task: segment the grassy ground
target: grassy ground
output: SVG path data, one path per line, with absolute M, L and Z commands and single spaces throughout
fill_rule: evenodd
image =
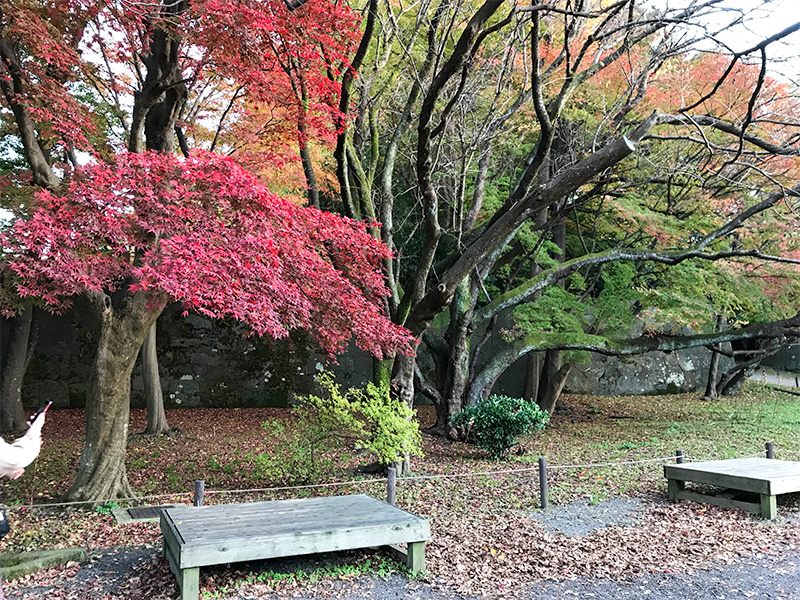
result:
M 765 524 L 745 514 L 690 504 L 655 505 L 641 527 L 611 528 L 576 542 L 551 536 L 526 515 L 539 507 L 538 484 L 534 468 L 539 456 L 547 456 L 550 472 L 551 504 L 559 505 L 584 497 L 595 503 L 619 495 L 655 499 L 664 497 L 666 488 L 659 462 L 621 464 L 672 455 L 679 448 L 691 459 L 762 455 L 765 441 L 775 442 L 776 458 L 800 459 L 800 399 L 751 384 L 739 397 L 707 402 L 697 394 L 644 397 L 567 396 L 547 430 L 525 441 L 506 461 L 494 462 L 474 447 L 425 436 L 425 457 L 414 461 L 416 474 L 442 476 L 435 479 L 401 480 L 398 486 L 398 505 L 432 519 L 433 538 L 429 548 L 429 571 L 465 592 L 500 593 L 541 578 L 559 579 L 585 574 L 622 578 L 649 570 L 687 569 L 740 555 L 793 544 L 800 538 L 798 527 L 785 523 Z M 131 483 L 142 496 L 159 495 L 148 502 L 189 501 L 194 479 L 205 479 L 209 503 L 344 493 L 384 494 L 384 482 L 353 475 L 352 468 L 366 459 L 345 452 L 332 458 L 332 467 L 318 481 L 308 482 L 307 471 L 287 472 L 276 459 L 287 451 L 261 423 L 274 419 L 291 428 L 291 413 L 280 409 L 236 410 L 169 410 L 169 423 L 180 428 L 181 434 L 171 438 L 130 440 L 127 467 Z M 83 415 L 81 411 L 55 411 L 47 417 L 42 455 L 20 480 L 2 483 L 0 495 L 13 509 L 14 530 L 0 545 L 0 549 L 23 550 L 36 547 L 138 545 L 159 542 L 158 525 L 144 524 L 117 526 L 107 512 L 112 505 L 89 510 L 66 508 L 30 509 L 28 505 L 49 503 L 67 488 L 73 478 L 82 443 Z M 225 491 L 355 479 L 361 482 L 345 486 L 272 491 L 219 493 Z M 779 512 L 784 516 L 796 509 L 797 498 L 780 499 Z M 144 428 L 144 412 L 132 411 L 131 432 Z M 420 424 L 431 425 L 434 416 L 430 408 L 419 409 Z M 608 552 L 629 545 L 631 553 Z M 531 564 L 532 551 L 541 555 Z M 485 476 L 469 474 L 499 471 Z

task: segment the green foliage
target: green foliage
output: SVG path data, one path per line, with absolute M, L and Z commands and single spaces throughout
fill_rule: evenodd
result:
M 359 452 L 371 455 L 381 464 L 389 464 L 403 458 L 405 452 L 417 456 L 421 455 L 421 437 L 417 423 L 413 418 L 413 411 L 400 401 L 392 398 L 387 388 L 382 388 L 370 383 L 363 389 L 350 388 L 344 393 L 329 373 L 322 373 L 316 378 L 323 391 L 322 396 L 310 395 L 299 398 L 293 411 L 297 419 L 297 426 L 290 430 L 278 421 L 271 420 L 264 423 L 264 428 L 270 431 L 271 438 L 278 438 L 282 453 L 267 452 L 255 458 L 257 475 L 263 478 L 296 482 L 317 481 L 337 465 L 334 455 L 341 460 L 350 458 L 346 448 L 354 446 Z
M 593 304 L 592 309 L 592 317 L 594 322 L 601 324 L 603 332 L 619 332 L 628 330 L 634 318 L 633 304 L 641 299 L 641 295 L 635 285 L 636 271 L 633 264 L 628 262 L 619 262 L 606 265 L 601 272 L 602 289 Z
M 467 439 L 472 440 L 495 459 L 501 458 L 517 441 L 518 437 L 543 429 L 549 420 L 549 414 L 541 409 L 534 403 L 527 402 L 522 399 L 498 395 L 494 395 L 465 409 L 451 419 L 451 425 L 463 430 Z
M 369 382 L 364 389 L 352 388 L 343 393 L 330 373 L 322 373 L 317 378 L 325 396 L 309 395 L 301 398 L 295 411 L 304 422 L 312 425 L 320 438 L 353 439 L 357 448 L 374 456 L 379 463 L 388 464 L 402 458 L 406 452 L 417 456 L 421 455 L 421 437 L 418 425 L 413 419 L 414 412 L 404 403 L 390 396 L 388 387 L 381 388 Z
M 96 513 L 103 514 L 108 515 L 106 514 L 111 514 L 113 510 L 118 508 L 119 504 L 115 501 L 110 501 L 103 504 L 96 506 L 94 510 Z
M 273 589 L 283 582 L 295 585 L 313 584 L 326 579 L 345 579 L 369 575 L 379 578 L 386 579 L 390 576 L 398 573 L 411 574 L 405 567 L 396 561 L 388 558 L 383 558 L 375 560 L 368 558 L 355 563 L 348 563 L 319 568 L 308 573 L 302 570 L 290 572 L 279 572 L 271 570 L 258 573 L 250 572 L 246 577 L 238 579 L 232 588 L 222 587 L 216 590 L 201 590 L 201 596 L 206 599 L 220 598 L 232 591 L 237 587 L 246 584 L 262 583 Z
M 291 430 L 278 420 L 268 420 L 263 423 L 263 428 L 269 432 L 270 437 L 277 441 L 276 447 L 281 451 L 269 451 L 254 457 L 255 468 L 254 475 L 258 478 L 295 484 L 309 483 L 321 480 L 325 474 L 336 467 L 335 461 L 326 454 L 333 449 L 333 444 L 324 444 L 324 438 L 320 439 L 316 424 L 303 422 Z
M 776 319 L 783 316 L 780 305 L 764 294 L 761 279 L 744 277 L 722 264 L 706 264 L 695 262 L 687 262 L 665 269 L 658 269 L 656 284 L 651 285 L 643 295 L 643 303 L 650 309 L 648 316 L 657 322 L 674 322 L 681 325 L 687 324 L 697 331 L 710 330 L 717 314 L 726 315 L 731 322 L 747 322 Z

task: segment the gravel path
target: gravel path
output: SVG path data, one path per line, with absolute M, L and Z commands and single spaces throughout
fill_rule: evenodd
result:
M 660 600 L 734 600 L 752 598 L 757 600 L 766 599 L 800 599 L 800 554 L 794 553 L 783 556 L 761 556 L 716 569 L 687 574 L 654 573 L 628 582 L 615 582 L 581 579 L 573 581 L 556 583 L 544 583 L 531 589 L 521 597 L 527 600 L 540 600 L 558 598 L 575 598 L 599 600 L 635 599 Z
M 548 533 L 564 535 L 568 537 L 577 537 L 587 535 L 594 531 L 613 524 L 623 526 L 632 526 L 638 523 L 638 516 L 646 510 L 648 503 L 638 500 L 622 498 L 614 498 L 607 501 L 594 503 L 584 499 L 579 500 L 567 505 L 558 506 L 544 512 L 538 511 L 528 515 L 532 518 L 540 522 Z
M 567 582 L 553 583 L 546 582 L 533 586 L 521 594 L 514 594 L 509 597 L 524 600 L 582 599 L 589 600 L 699 600 L 780 599 L 793 600 L 800 599 L 800 554 L 780 557 L 766 556 L 717 569 L 689 574 L 653 574 L 626 582 L 616 582 L 582 578 Z M 354 582 L 337 582 L 323 591 L 313 590 L 296 597 L 300 600 L 314 600 L 322 597 L 349 600 L 365 599 L 374 600 L 475 600 L 475 597 L 458 594 L 435 582 L 431 584 L 411 581 L 404 577 L 396 575 L 386 580 L 364 577 Z M 258 596 L 240 595 L 237 600 L 279 600 L 278 595 Z
M 559 583 L 542 582 L 513 597 L 528 600 L 578 599 L 607 600 L 641 599 L 652 600 L 679 600 L 800 599 L 800 553 L 779 556 L 761 556 L 716 569 L 688 574 L 656 573 L 627 582 L 617 582 L 583 578 Z M 53 586 L 32 586 L 8 591 L 6 598 L 74 598 L 78 600 L 114 598 L 128 587 L 132 576 L 141 577 L 141 563 L 158 559 L 158 551 L 153 549 L 121 549 L 103 553 L 90 568 L 85 568 L 67 580 L 60 580 Z M 456 593 L 437 581 L 430 583 L 413 580 L 399 574 L 386 578 L 360 577 L 352 581 L 328 580 L 309 588 L 292 597 L 298 600 L 315 600 L 321 598 L 384 600 L 475 600 L 476 597 Z M 237 596 L 224 596 L 241 600 L 275 600 L 288 597 L 270 593 L 261 593 L 256 589 L 245 589 Z M 124 597 L 150 599 L 150 595 L 133 596 L 128 589 Z M 174 592 L 168 597 L 178 597 Z
M 688 573 L 653 573 L 627 581 L 612 581 L 589 578 L 580 578 L 563 582 L 544 581 L 508 596 L 516 600 L 591 599 L 595 600 L 642 599 L 651 600 L 800 599 L 800 551 L 785 551 L 773 554 L 766 553 L 713 569 Z M 6 597 L 18 599 L 79 600 L 138 600 L 173 599 L 177 597 L 176 582 L 161 560 L 159 547 L 101 549 L 91 553 L 91 562 L 80 569 L 73 567 L 48 578 L 48 582 L 28 581 L 25 586 L 13 585 L 6 587 Z M 278 595 L 263 584 L 243 584 L 235 594 L 222 594 L 225 600 L 276 600 L 289 597 L 305 600 L 325 598 L 385 600 L 475 600 L 476 597 L 457 593 L 439 581 L 409 580 L 406 576 L 396 574 L 385 577 L 326 578 L 315 584 Z M 609 525 L 636 525 L 638 516 L 653 502 L 618 498 L 594 504 L 584 500 L 532 515 L 549 531 L 569 536 L 581 536 Z M 246 566 L 244 570 L 290 572 L 301 569 L 308 573 L 320 567 L 334 568 L 354 559 L 347 552 L 296 559 L 277 560 Z M 207 576 L 223 578 L 231 572 L 221 567 L 207 571 Z

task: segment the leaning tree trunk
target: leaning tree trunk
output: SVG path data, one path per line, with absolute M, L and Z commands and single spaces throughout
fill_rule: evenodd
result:
M 542 375 L 539 389 L 538 404 L 541 409 L 551 414 L 554 412 L 561 394 L 573 365 L 570 361 L 562 362 L 562 353 L 548 350 L 546 354 L 545 364 L 542 370 Z
M 30 351 L 32 343 L 31 333 L 34 308 L 29 305 L 17 316 L 2 323 L 2 337 L 4 338 L 0 344 L 0 405 L 0 432 L 16 432 L 23 431 L 26 426 L 26 415 L 22 404 L 21 395 L 23 378 L 31 355 Z
M 141 356 L 142 372 L 147 410 L 147 426 L 143 434 L 150 436 L 169 435 L 171 430 L 167 420 L 164 406 L 163 391 L 161 385 L 156 345 L 157 323 L 153 323 L 147 333 L 140 352 Z
M 756 366 L 751 366 L 740 370 L 730 377 L 725 377 L 721 383 L 719 393 L 722 396 L 731 396 L 737 393 L 745 382 L 755 370 Z
M 65 495 L 68 500 L 95 502 L 134 495 L 126 475 L 125 460 L 129 422 L 130 386 L 131 374 L 140 348 L 148 332 L 165 306 L 163 301 L 155 303 L 145 292 L 138 292 L 132 296 L 127 296 L 122 306 L 118 308 L 113 306 L 109 297 L 99 294 L 92 298 L 100 314 L 100 339 L 91 374 L 90 386 L 86 404 L 86 438 L 75 482 Z
M 763 360 L 775 354 L 785 347 L 786 343 L 763 341 L 758 343 L 758 348 L 753 351 L 750 358 L 742 362 L 737 363 L 735 366 L 724 373 L 715 384 L 714 397 L 735 395 L 744 383 L 757 368 L 761 364 Z

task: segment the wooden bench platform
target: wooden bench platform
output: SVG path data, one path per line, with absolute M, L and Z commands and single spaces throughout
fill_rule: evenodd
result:
M 199 595 L 199 568 L 212 565 L 370 547 L 389 546 L 405 554 L 407 567 L 413 571 L 423 571 L 425 543 L 430 538 L 430 528 L 427 520 L 365 495 L 342 496 L 237 504 L 169 508 L 162 510 L 160 524 L 164 542 L 163 551 L 180 586 L 182 600 L 196 600 Z M 405 553 L 393 545 L 407 542 Z
M 668 492 L 670 500 L 682 499 L 708 503 L 728 508 L 737 508 L 760 515 L 766 519 L 773 519 L 777 516 L 776 495 L 800 491 L 800 462 L 761 458 L 741 458 L 672 465 L 664 465 L 664 473 L 668 481 Z M 753 502 L 735 498 L 732 494 L 710 495 L 687 491 L 685 485 L 686 481 L 720 487 L 737 492 L 742 492 L 757 495 Z

